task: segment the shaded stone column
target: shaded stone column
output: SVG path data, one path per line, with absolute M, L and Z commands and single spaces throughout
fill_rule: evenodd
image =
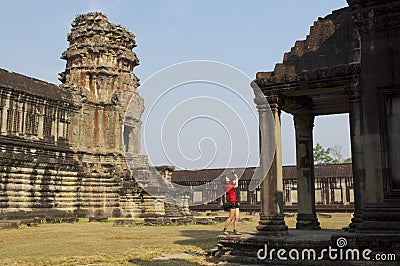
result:
M 374 242 L 379 238 L 378 233 L 396 236 L 391 242 L 387 236 L 383 238 L 385 246 L 400 247 L 400 196 L 400 172 L 398 151 L 400 147 L 398 140 L 398 112 L 400 97 L 399 91 L 400 77 L 400 62 L 399 58 L 400 52 L 400 1 L 396 0 L 379 1 L 369 0 L 346 0 L 353 12 L 353 17 L 360 35 L 361 63 L 359 83 L 361 96 L 361 114 L 362 122 L 360 130 L 363 148 L 361 153 L 362 157 L 353 159 L 363 163 L 362 167 L 365 186 L 361 221 L 357 224 L 356 233 L 362 233 L 375 234 L 367 241 Z
M 312 134 L 314 118 L 313 114 L 296 114 L 294 117 L 295 126 L 296 144 L 297 179 L 298 209 L 296 229 L 303 229 L 314 230 L 321 229 L 316 215 L 315 204 L 315 182 L 314 171 L 313 148 L 313 134 Z
M 357 226 L 362 220 L 361 218 L 362 210 L 365 204 L 365 171 L 363 157 L 363 151 L 364 147 L 363 142 L 363 136 L 362 127 L 363 119 L 361 97 L 358 84 L 353 84 L 350 89 L 350 94 L 348 98 L 350 110 L 349 113 L 350 129 L 351 141 L 352 163 L 353 181 L 354 203 L 354 215 L 349 226 L 349 231 L 354 232 Z
M 287 227 L 285 224 L 283 212 L 283 189 L 281 143 L 280 114 L 280 110 L 276 100 L 269 103 L 265 98 L 255 98 L 259 115 L 260 139 L 260 166 L 262 175 L 266 176 L 260 186 L 261 202 L 261 209 L 259 226 L 257 227 L 258 233 L 265 234 L 276 234 L 283 235 L 287 234 Z M 273 136 L 268 136 L 268 128 L 274 125 L 275 122 L 275 128 L 274 132 L 275 136 L 275 143 L 272 139 Z M 271 156 L 271 149 L 276 149 L 272 159 Z M 270 105 L 273 116 L 268 112 L 270 111 L 268 105 Z M 271 167 L 269 169 L 269 163 L 273 160 Z

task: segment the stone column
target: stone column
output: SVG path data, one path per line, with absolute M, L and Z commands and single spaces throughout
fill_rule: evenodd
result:
M 351 141 L 352 163 L 353 180 L 354 202 L 354 215 L 349 226 L 349 231 L 354 232 L 358 224 L 362 221 L 361 217 L 362 209 L 365 204 L 364 202 L 365 200 L 365 171 L 363 157 L 363 151 L 364 147 L 363 142 L 362 126 L 363 120 L 361 97 L 359 89 L 357 84 L 354 84 L 350 89 L 350 94 L 348 98 L 350 110 L 349 113 L 350 129 Z
M 304 113 L 306 114 L 295 114 L 294 119 L 295 124 L 296 146 L 297 177 L 298 208 L 296 229 L 301 229 L 314 230 L 321 229 L 316 215 L 315 204 L 315 182 L 314 171 L 313 148 L 313 136 L 312 132 L 313 128 L 314 116 L 311 114 Z
M 43 139 L 43 134 L 44 116 L 45 104 L 44 102 L 40 102 L 40 105 L 42 105 L 39 109 L 40 111 L 38 113 L 38 124 L 37 135 L 38 139 Z
M 6 135 L 7 133 L 7 120 L 8 112 L 7 112 L 10 107 L 10 97 L 9 93 L 7 93 L 3 103 L 4 104 L 2 107 L 1 127 L 1 133 L 2 135 Z
M 270 104 L 271 109 L 273 116 L 269 115 L 268 101 L 264 98 L 256 98 L 255 101 L 259 114 L 260 142 L 260 166 L 262 175 L 266 176 L 260 186 L 261 202 L 261 209 L 259 226 L 257 228 L 259 234 L 273 234 L 286 235 L 288 227 L 285 224 L 283 213 L 283 187 L 282 170 L 281 147 L 280 111 L 277 102 Z M 275 120 L 275 144 L 271 140 L 271 136 L 268 136 L 268 127 L 273 126 Z M 270 159 L 270 149 L 275 149 L 275 153 L 271 167 L 268 170 Z
M 58 120 L 59 121 L 58 115 L 59 117 L 58 111 L 59 113 L 59 107 L 56 107 L 55 110 L 54 115 L 54 119 L 52 123 L 52 131 L 54 134 L 54 141 L 56 145 L 58 142 L 58 129 L 59 127 L 58 122 L 59 124 Z

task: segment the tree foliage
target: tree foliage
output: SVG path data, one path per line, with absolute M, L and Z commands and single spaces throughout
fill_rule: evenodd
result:
M 314 148 L 314 163 L 317 164 L 327 164 L 331 163 L 333 159 L 332 158 L 329 154 L 330 154 L 330 148 L 324 149 L 320 143 L 317 143 L 315 147 Z
M 314 148 L 314 163 L 317 164 L 325 164 L 346 163 L 351 163 L 351 158 L 346 158 L 348 159 L 343 160 L 343 156 L 341 150 L 341 146 L 334 145 L 336 146 L 332 147 L 325 148 L 319 143 L 318 142 Z

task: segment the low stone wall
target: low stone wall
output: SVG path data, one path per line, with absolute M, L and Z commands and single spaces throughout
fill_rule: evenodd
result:
M 14 228 L 15 229 L 19 229 L 21 226 L 21 221 L 19 220 L 0 220 L 0 229 L 10 229 Z

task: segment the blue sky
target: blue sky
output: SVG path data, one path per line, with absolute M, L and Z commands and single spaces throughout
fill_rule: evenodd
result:
M 136 35 L 137 46 L 134 50 L 142 63 L 134 71 L 142 82 L 161 69 L 180 62 L 194 60 L 211 60 L 231 65 L 253 78 L 258 71 L 271 71 L 276 63 L 282 62 L 284 52 L 289 51 L 296 40 L 304 39 L 309 32 L 309 28 L 318 17 L 324 17 L 332 11 L 348 5 L 345 0 L 333 0 L 329 1 L 313 0 L 300 1 L 290 0 L 270 1 L 266 0 L 242 1 L 210 1 L 177 0 L 171 1 L 140 1 L 118 0 L 110 1 L 79 0 L 62 1 L 52 0 L 30 1 L 12 0 L 14 1 L 2 1 L 0 12 L 1 39 L 0 44 L 0 67 L 15 72 L 58 84 L 58 75 L 65 67 L 65 61 L 60 59 L 60 54 L 69 46 L 65 38 L 70 30 L 70 25 L 76 15 L 93 11 L 100 11 L 106 14 L 111 22 L 125 26 Z M 326 147 L 341 146 L 344 157 L 350 157 L 348 120 L 347 115 L 325 117 L 318 117 L 315 122 L 314 141 Z M 295 163 L 293 122 L 291 116 L 283 114 L 282 119 L 283 158 L 284 165 Z M 170 163 L 156 151 L 151 151 L 152 163 L 159 165 Z M 191 147 L 198 145 L 198 139 L 187 137 L 181 145 L 190 153 Z M 145 91 L 139 90 L 147 105 L 146 99 L 152 98 L 151 88 Z M 248 165 L 257 165 L 257 154 L 253 151 Z M 257 128 L 250 124 L 249 129 L 252 138 L 257 138 Z M 225 162 L 216 160 L 208 167 L 224 167 Z M 227 156 L 230 148 L 222 148 L 217 150 L 222 153 L 221 158 Z M 193 89 L 189 97 L 193 97 L 200 89 Z M 192 132 L 187 128 L 189 136 L 199 132 L 198 128 Z M 221 98 L 229 95 L 221 91 Z M 257 146 L 255 142 L 249 146 Z

